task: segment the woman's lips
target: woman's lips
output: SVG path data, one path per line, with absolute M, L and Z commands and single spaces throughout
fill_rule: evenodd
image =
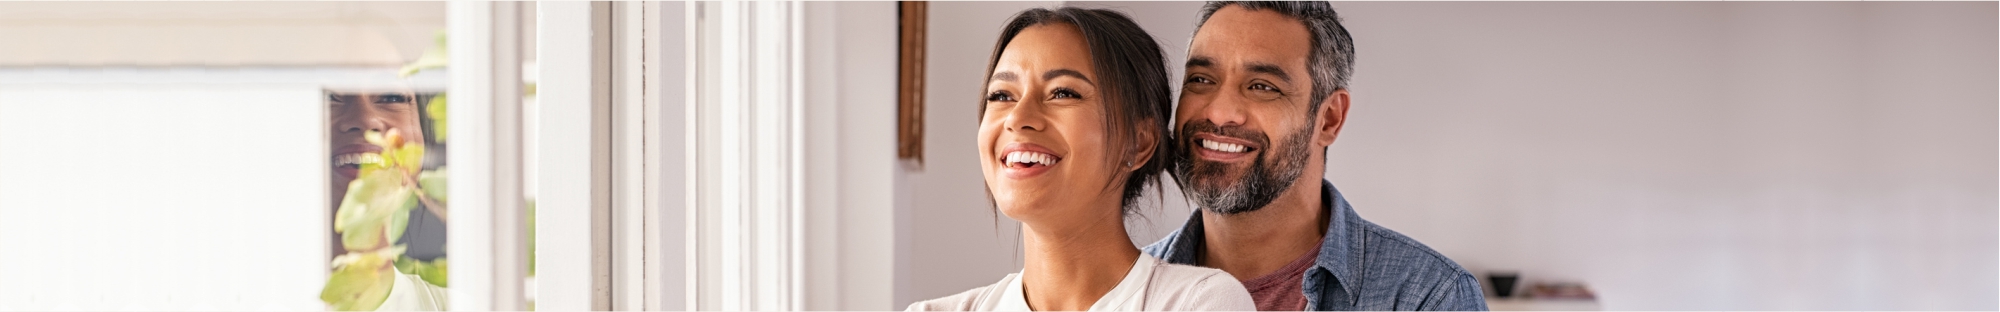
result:
M 1046 147 L 1031 143 L 1016 142 L 1008 144 L 1001 149 L 997 156 L 1001 166 L 1002 176 L 1014 179 L 1024 179 L 1038 176 L 1048 171 L 1054 166 L 1061 163 L 1062 157 Z
M 369 163 L 378 163 L 382 160 L 380 154 L 381 148 L 371 144 L 348 144 L 334 150 L 329 160 L 334 172 L 345 178 L 351 179 L 357 177 L 360 164 Z

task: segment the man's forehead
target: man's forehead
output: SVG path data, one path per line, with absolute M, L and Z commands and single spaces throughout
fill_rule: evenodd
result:
M 1205 58 L 1219 65 L 1253 62 L 1279 64 L 1288 67 L 1303 67 L 1311 48 L 1311 35 L 1300 20 L 1269 10 L 1250 10 L 1232 5 L 1216 11 L 1198 30 L 1191 42 L 1189 57 L 1194 58 Z

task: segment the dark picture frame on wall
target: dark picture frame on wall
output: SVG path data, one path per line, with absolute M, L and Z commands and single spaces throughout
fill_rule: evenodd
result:
M 924 71 L 928 3 L 924 1 L 901 1 L 898 6 L 899 14 L 899 41 L 898 130 L 898 158 L 912 161 L 920 166 L 923 160 L 924 108 Z

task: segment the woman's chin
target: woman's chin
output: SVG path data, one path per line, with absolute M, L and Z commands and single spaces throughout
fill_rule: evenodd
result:
M 997 209 L 1003 214 L 1013 219 L 1020 220 L 1041 214 L 1045 211 L 1060 206 L 1055 204 L 1043 196 L 1015 196 L 1007 197 L 996 194 L 995 204 Z

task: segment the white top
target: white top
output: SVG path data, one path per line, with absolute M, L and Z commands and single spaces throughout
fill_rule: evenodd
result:
M 1127 275 L 1112 289 L 1090 307 L 1089 311 L 1256 311 L 1254 301 L 1239 281 L 1227 273 L 1216 269 L 1166 263 L 1149 255 L 1141 254 Z M 908 307 L 908 311 L 1029 311 L 1019 273 L 1008 275 L 995 284 L 972 289 L 955 295 L 914 303 Z

